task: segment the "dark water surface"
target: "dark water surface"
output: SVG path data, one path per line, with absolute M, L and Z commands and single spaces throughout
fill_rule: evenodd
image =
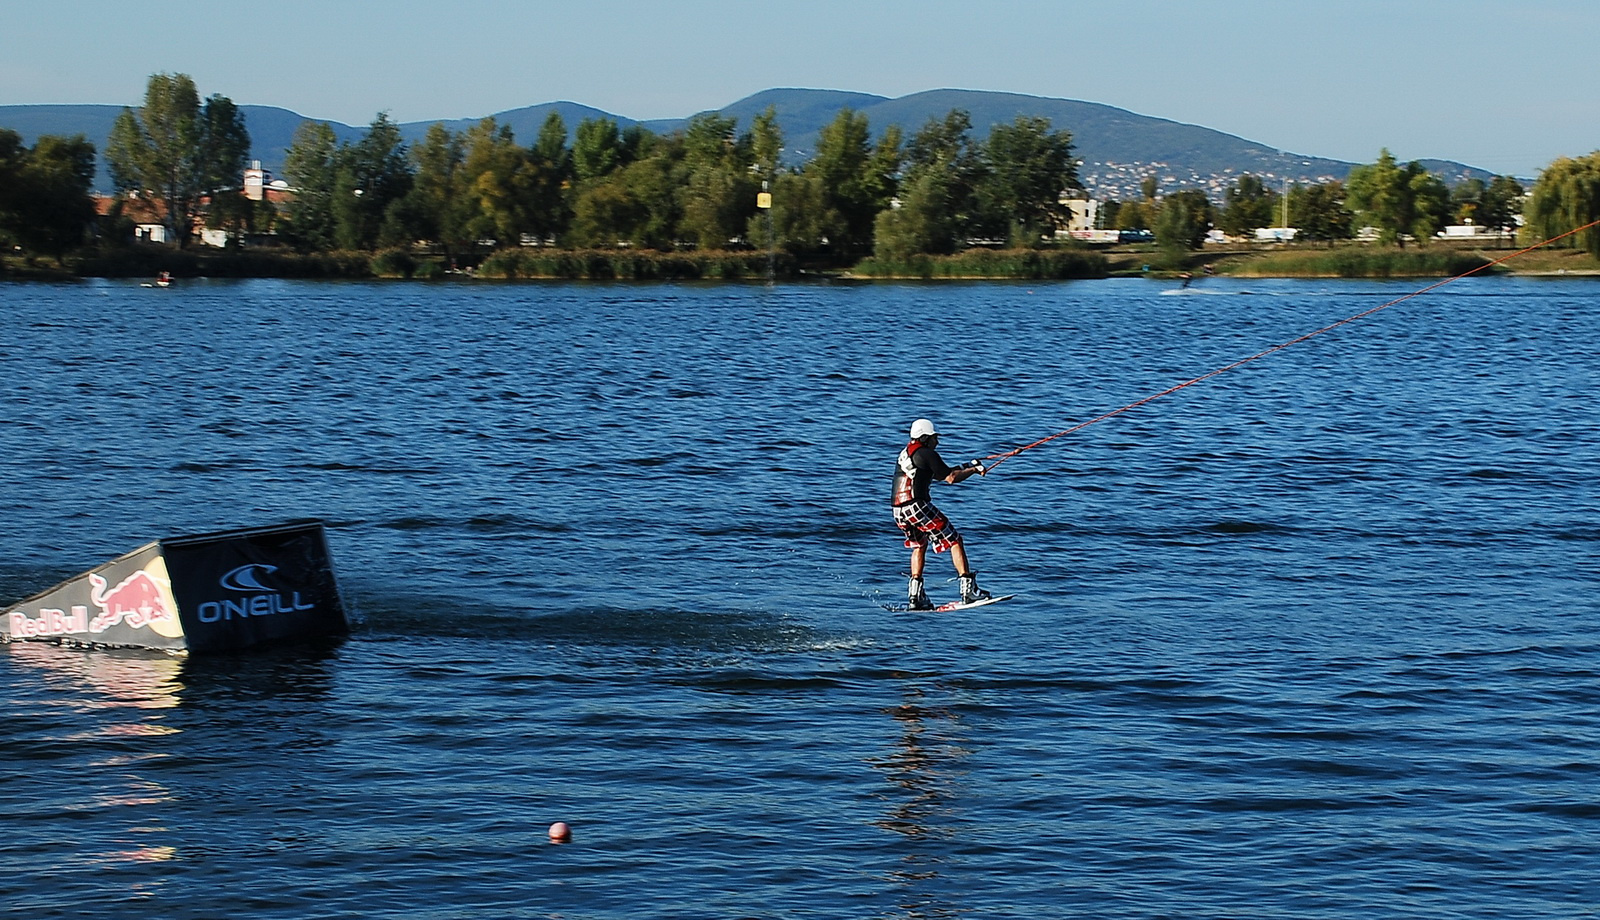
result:
M 1205 281 L 1184 297 L 1142 280 L 1027 286 L 442 286 L 254 281 L 151 290 L 118 283 L 0 286 L 0 602 L 22 597 L 156 537 L 320 516 L 359 625 L 347 642 L 193 661 L 142 652 L 0 646 L 7 714 L 0 731 L 0 905 L 16 917 L 321 918 L 1555 918 L 1600 916 L 1600 411 L 1600 286 L 1579 281 L 1465 280 L 1041 447 L 936 497 L 963 530 L 986 586 L 1021 599 L 966 614 L 896 614 L 906 561 L 885 508 L 892 460 L 913 417 L 934 417 L 953 462 L 1019 445 L 1413 290 L 1421 283 Z M 929 562 L 936 601 L 956 593 L 943 556 Z M 573 842 L 550 845 L 547 827 L 571 823 Z

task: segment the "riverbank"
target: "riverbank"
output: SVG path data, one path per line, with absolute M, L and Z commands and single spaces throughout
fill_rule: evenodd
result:
M 1053 280 L 1214 274 L 1240 277 L 1329 278 L 1449 277 L 1477 270 L 1528 276 L 1600 277 L 1600 262 L 1582 250 L 1543 249 L 1520 253 L 1516 248 L 1486 249 L 1451 243 L 1402 248 L 1348 242 L 1334 246 L 1214 247 L 1173 256 L 1148 245 L 1109 249 L 971 250 L 951 256 L 917 256 L 897 264 L 868 259 L 849 269 L 802 262 L 785 253 L 731 252 L 663 253 L 645 250 L 504 250 L 492 253 L 470 268 L 458 269 L 444 255 L 403 250 L 301 254 L 277 249 L 220 250 L 201 248 L 183 250 L 147 245 L 80 254 L 56 264 L 0 256 L 0 280 L 57 282 L 86 277 L 151 279 L 164 272 L 174 277 L 429 280 L 476 278 L 496 280 L 792 280 L 823 277 L 858 280 Z
M 1484 248 L 1445 243 L 1403 249 L 1375 244 L 1347 243 L 1330 248 L 1313 245 L 1256 249 L 1212 248 L 1184 254 L 1178 263 L 1163 261 L 1155 251 L 1117 253 L 1112 258 L 1112 274 L 1127 276 L 1157 272 L 1176 276 L 1185 270 L 1197 275 L 1206 271 L 1237 277 L 1332 278 L 1451 277 L 1476 270 L 1523 276 L 1600 276 L 1600 262 L 1585 251 L 1568 249 L 1541 249 L 1521 253 L 1520 247 Z

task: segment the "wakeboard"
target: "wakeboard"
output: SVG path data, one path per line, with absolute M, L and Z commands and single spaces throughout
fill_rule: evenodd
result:
M 1008 594 L 983 599 L 967 603 L 956 601 L 936 605 L 930 609 L 916 612 L 923 612 L 930 613 L 960 611 L 991 605 L 1017 597 L 1017 594 Z M 885 605 L 887 609 L 894 611 L 909 611 L 909 607 L 905 604 Z

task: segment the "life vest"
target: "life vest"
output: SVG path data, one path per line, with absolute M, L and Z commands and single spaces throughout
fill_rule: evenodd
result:
M 897 506 L 908 504 L 915 500 L 915 484 L 917 471 L 912 461 L 912 455 L 926 445 L 919 441 L 911 441 L 899 454 L 894 476 L 892 505 Z

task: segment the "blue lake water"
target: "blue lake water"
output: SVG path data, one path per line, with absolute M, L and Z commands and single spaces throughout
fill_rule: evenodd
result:
M 985 587 L 1021 598 L 964 614 L 899 613 L 907 557 L 887 513 L 889 474 L 912 418 L 933 417 L 955 462 L 1021 445 L 1414 290 L 1421 282 L 1200 281 L 1183 296 L 1143 279 L 1031 285 L 466 285 L 197 282 L 163 291 L 120 282 L 0 286 L 0 602 L 10 602 L 157 537 L 321 517 L 357 627 L 348 641 L 191 661 L 150 652 L 2 645 L 0 904 L 19 917 L 307 918 L 1550 918 L 1600 915 L 1600 413 L 1600 285 L 1574 280 L 1466 279 L 1049 443 L 934 497 L 962 530 Z M 943 555 L 928 563 L 935 601 L 956 593 Z M 553 821 L 573 826 L 570 844 L 546 840 Z

